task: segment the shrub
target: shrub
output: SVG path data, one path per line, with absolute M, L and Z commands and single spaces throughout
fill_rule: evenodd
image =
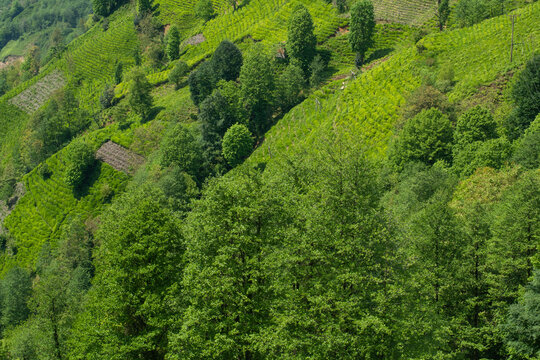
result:
M 440 160 L 451 162 L 451 156 L 453 131 L 451 123 L 447 116 L 442 113 L 437 109 L 432 108 L 428 110 L 424 110 L 407 122 L 392 145 L 390 155 L 394 162 L 400 169 L 409 162 L 416 161 L 431 165 Z
M 214 14 L 214 12 L 211 0 L 199 0 L 195 7 L 195 13 L 197 16 L 205 21 L 207 21 L 213 18 Z
M 484 167 L 490 167 L 496 169 L 498 169 L 502 167 L 511 154 L 511 145 L 506 138 L 498 138 L 485 141 L 476 141 L 468 144 L 455 153 L 454 158 L 453 168 L 456 173 L 463 177 L 470 176 L 477 168 Z
M 52 172 L 46 162 L 44 162 L 39 166 L 38 171 L 38 173 L 42 179 L 46 180 L 47 179 L 52 175 Z
M 227 130 L 224 136 L 222 145 L 224 157 L 229 164 L 234 167 L 241 163 L 251 153 L 253 146 L 253 140 L 250 132 L 245 125 L 240 124 L 236 124 Z
M 432 108 L 435 108 L 447 114 L 452 112 L 452 108 L 448 101 L 447 97 L 442 92 L 430 85 L 423 85 L 413 92 L 409 98 L 403 114 L 404 118 L 409 118 L 413 117 L 422 111 Z
M 346 0 L 336 0 L 336 6 L 339 13 L 344 13 L 346 12 L 348 8 Z
M 115 84 L 118 84 L 122 82 L 123 78 L 123 63 L 121 62 L 117 62 L 115 66 L 114 75 L 115 80 Z
M 192 100 L 197 107 L 207 97 L 211 94 L 217 83 L 217 80 L 211 63 L 208 61 L 199 66 L 197 70 L 192 72 L 188 80 Z
M 187 74 L 189 70 L 189 69 L 188 65 L 184 62 L 182 61 L 178 61 L 170 72 L 169 75 L 169 82 L 174 83 L 177 90 L 180 86 L 182 80 Z
M 486 4 L 486 0 L 460 0 L 455 8 L 455 12 L 456 20 L 460 26 L 471 26 L 484 20 L 489 16 L 489 10 Z
M 161 146 L 161 164 L 163 167 L 167 167 L 171 165 L 176 165 L 183 171 L 195 177 L 198 177 L 202 159 L 202 152 L 199 143 L 188 128 L 180 124 L 175 126 L 169 134 L 165 138 Z
M 143 72 L 139 69 L 135 69 L 131 75 L 131 81 L 128 96 L 128 102 L 131 108 L 136 114 L 141 116 L 143 120 L 146 120 L 151 110 L 153 104 L 153 100 L 151 94 L 151 86 Z
M 65 183 L 75 189 L 80 188 L 84 182 L 95 161 L 94 153 L 91 147 L 87 144 L 83 142 L 76 142 L 69 148 L 67 156 L 67 164 L 65 178 Z
M 312 18 L 308 10 L 303 5 L 299 5 L 295 9 L 289 20 L 287 39 L 287 51 L 293 62 L 300 66 L 307 75 L 311 62 L 312 62 L 316 52 L 316 45 L 317 41 L 314 32 L 314 27 Z
M 112 106 L 114 102 L 114 98 L 115 94 L 114 91 L 114 87 L 111 85 L 107 84 L 104 88 L 104 89 L 99 99 L 102 109 L 106 109 Z
M 320 85 L 324 79 L 324 73 L 326 69 L 326 63 L 323 58 L 319 55 L 317 55 L 311 64 L 311 71 L 310 84 L 312 87 L 316 87 Z

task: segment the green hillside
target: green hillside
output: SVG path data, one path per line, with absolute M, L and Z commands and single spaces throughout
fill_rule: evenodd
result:
M 424 359 L 536 359 L 540 354 L 536 333 L 540 295 L 540 169 L 540 2 L 524 0 L 464 0 L 439 2 L 422 0 L 242 0 L 138 0 L 134 1 L 94 0 L 84 5 L 85 32 L 71 29 L 63 46 L 40 62 L 30 56 L 21 64 L 7 65 L 0 75 L 0 259 L 0 359 L 160 359 Z M 0 2 L 0 23 L 21 4 L 29 5 L 20 15 L 38 13 L 50 1 Z M 45 35 L 27 30 L 4 48 L 5 53 Z

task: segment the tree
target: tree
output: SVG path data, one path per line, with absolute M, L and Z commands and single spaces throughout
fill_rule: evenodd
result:
M 497 134 L 496 129 L 497 125 L 490 112 L 486 109 L 480 106 L 478 106 L 469 110 L 459 117 L 457 121 L 454 133 L 454 149 L 455 151 L 460 149 L 467 145 L 477 141 L 483 141 L 496 138 Z
M 276 86 L 276 95 L 275 97 L 283 113 L 287 112 L 302 100 L 301 93 L 305 86 L 305 81 L 303 72 L 301 68 L 295 65 L 291 64 L 283 71 L 278 80 Z
M 177 59 L 178 59 L 179 55 L 180 39 L 180 37 L 178 29 L 176 25 L 172 25 L 167 35 L 167 46 L 166 51 L 169 61 L 173 61 Z
M 458 174 L 463 177 L 471 175 L 477 168 L 487 166 L 496 169 L 500 169 L 511 155 L 512 147 L 509 141 L 505 137 L 500 138 L 492 139 L 485 141 L 477 141 L 466 145 L 454 153 L 453 162 L 453 168 L 456 172 Z
M 67 161 L 68 165 L 66 171 L 65 178 L 65 182 L 74 189 L 78 189 L 85 181 L 89 171 L 92 167 L 95 161 L 95 157 L 94 152 L 90 146 L 82 141 L 77 141 L 68 148 Z
M 228 40 L 223 40 L 220 44 L 212 56 L 211 62 L 215 75 L 218 80 L 233 81 L 238 78 L 243 62 L 242 54 L 238 47 Z
M 171 165 L 176 165 L 183 171 L 196 178 L 199 176 L 202 159 L 202 151 L 199 143 L 190 130 L 185 126 L 181 124 L 177 124 L 166 136 L 161 146 L 161 151 L 162 155 L 161 160 L 161 164 L 163 167 L 167 167 Z
M 175 84 L 175 89 L 179 89 L 181 82 L 187 74 L 189 72 L 189 68 L 187 64 L 183 61 L 178 61 L 170 72 L 169 75 L 169 82 Z
M 372 45 L 373 43 L 373 35 L 375 27 L 375 18 L 373 5 L 370 0 L 358 0 L 353 6 L 351 12 L 349 42 L 353 51 L 357 53 L 356 61 L 356 65 L 359 69 L 363 65 L 365 54 Z
M 516 139 L 525 131 L 540 112 L 540 55 L 537 55 L 528 61 L 525 67 L 517 76 L 511 90 L 511 96 L 515 106 L 514 112 L 505 122 L 505 127 L 507 131 L 508 137 L 512 140 Z
M 485 0 L 460 0 L 457 4 L 455 8 L 455 12 L 456 20 L 459 25 L 463 27 L 467 26 L 471 26 L 482 21 L 488 17 L 489 15 L 488 9 Z
M 516 162 L 528 169 L 535 169 L 540 167 L 540 115 L 538 115 L 525 132 L 523 136 L 517 141 L 513 158 Z
M 31 293 L 32 284 L 30 274 L 25 270 L 18 267 L 12 267 L 6 274 L 1 283 L 0 292 L 0 297 L 2 313 L 0 320 L 1 324 L 4 329 L 16 326 L 26 320 L 29 315 L 29 311 L 27 303 Z
M 200 65 L 199 68 L 191 73 L 188 79 L 188 82 L 190 89 L 191 98 L 195 105 L 199 106 L 198 105 L 204 101 L 212 92 L 215 87 L 218 80 L 216 79 L 211 62 L 207 61 Z
M 316 53 L 316 45 L 317 41 L 314 32 L 314 27 L 312 18 L 308 10 L 302 5 L 298 5 L 293 12 L 289 20 L 286 46 L 288 55 L 289 55 L 294 63 L 301 67 L 305 74 L 308 74 L 309 67 Z
M 122 82 L 123 78 L 123 64 L 121 61 L 117 61 L 115 65 L 114 74 L 115 84 L 118 84 Z
M 131 75 L 130 80 L 130 84 L 128 96 L 128 102 L 131 108 L 136 114 L 141 116 L 143 120 L 147 119 L 150 113 L 151 109 L 153 105 L 153 99 L 151 93 L 152 88 L 146 77 L 143 72 L 139 69 L 135 69 Z
M 538 336 L 538 330 L 540 326 L 540 313 L 538 309 L 540 306 L 540 270 L 536 270 L 533 278 L 531 282 L 527 287 L 519 302 L 511 306 L 508 312 L 508 316 L 506 321 L 501 327 L 506 336 L 505 340 L 507 345 L 511 350 L 513 354 L 521 356 L 528 359 L 531 359 L 540 357 L 540 339 Z
M 199 0 L 196 5 L 195 8 L 195 14 L 200 18 L 204 20 L 205 22 L 208 21 L 214 17 L 214 11 L 213 6 L 211 0 Z
M 344 13 L 347 11 L 348 7 L 346 0 L 336 0 L 336 6 L 338 10 L 339 14 Z
M 148 12 L 151 11 L 151 0 L 137 0 L 137 14 L 139 14 L 140 15 Z
M 323 58 L 319 55 L 317 55 L 314 59 L 310 66 L 311 70 L 311 75 L 309 83 L 314 88 L 320 85 L 324 79 L 324 73 L 326 70 L 326 63 Z
M 242 67 L 239 78 L 241 83 L 240 96 L 244 107 L 247 111 L 249 122 L 249 129 L 257 136 L 262 136 L 268 127 L 273 108 L 273 95 L 275 86 L 274 82 L 273 65 L 271 57 L 259 46 L 255 46 L 247 56 Z
M 448 20 L 450 13 L 449 0 L 439 0 L 438 9 L 438 20 L 439 30 L 442 31 Z
M 185 246 L 177 219 L 166 206 L 166 200 L 161 192 L 147 186 L 143 186 L 125 194 L 108 209 L 101 217 L 101 224 L 95 238 L 100 245 L 96 253 L 96 275 L 88 295 L 85 311 L 78 318 L 73 329 L 68 348 L 72 359 L 163 359 L 168 349 L 168 337 L 172 322 L 182 310 L 181 288 L 178 282 L 183 272 L 183 255 Z
M 419 161 L 423 163 L 431 165 L 440 160 L 451 162 L 451 155 L 453 131 L 451 123 L 447 116 L 433 108 L 428 110 L 424 110 L 407 122 L 392 145 L 391 152 L 391 157 L 396 165 L 401 169 L 407 163 L 411 161 Z
M 230 166 L 234 167 L 240 164 L 243 160 L 249 156 L 253 148 L 253 139 L 250 132 L 245 125 L 239 124 L 235 124 L 228 129 L 223 138 L 223 142 L 222 146 L 223 150 L 223 155 Z
M 112 106 L 114 102 L 115 90 L 114 92 L 115 87 L 107 83 L 104 88 L 102 94 L 101 94 L 99 99 L 102 109 L 106 109 Z

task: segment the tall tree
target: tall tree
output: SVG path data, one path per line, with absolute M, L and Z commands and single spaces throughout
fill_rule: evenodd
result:
M 238 47 L 228 40 L 223 40 L 214 53 L 211 60 L 212 65 L 216 78 L 220 80 L 233 81 L 238 78 L 243 62 L 242 54 Z
M 7 328 L 15 326 L 26 320 L 29 314 L 28 304 L 27 303 L 31 293 L 31 287 L 32 285 L 30 275 L 26 270 L 18 267 L 14 267 L 8 271 L 1 283 L 0 292 L 1 305 L 2 312 L 0 320 L 1 324 L 4 328 Z
M 437 16 L 438 20 L 439 30 L 442 31 L 448 20 L 450 13 L 449 0 L 438 0 L 438 11 Z
M 275 86 L 272 60 L 262 47 L 256 45 L 247 56 L 241 70 L 240 75 L 241 91 L 240 89 L 241 100 L 244 107 L 247 111 L 249 119 L 249 125 L 251 132 L 260 137 L 268 128 L 273 108 L 273 95 Z
M 369 0 L 360 0 L 355 3 L 351 9 L 350 31 L 349 38 L 349 42 L 353 51 L 357 53 L 356 60 L 356 65 L 359 69 L 363 65 L 366 52 L 373 44 L 373 35 L 375 28 L 375 21 L 374 8 L 372 2 Z
M 293 62 L 300 66 L 305 71 L 303 72 L 308 75 L 309 67 L 315 56 L 316 52 L 316 38 L 314 34 L 314 27 L 312 18 L 308 10 L 302 5 L 298 5 L 293 12 L 289 20 L 288 28 L 287 45 L 286 44 L 287 51 Z
M 152 88 L 146 77 L 143 72 L 139 69 L 135 69 L 131 75 L 130 82 L 128 97 L 128 102 L 132 109 L 136 114 L 141 116 L 143 120 L 147 119 L 150 113 L 153 103 L 153 99 L 151 93 Z
M 179 56 L 180 38 L 179 32 L 177 27 L 178 26 L 174 25 L 169 29 L 169 31 L 167 35 L 167 45 L 166 52 L 169 60 L 172 61 L 176 60 Z

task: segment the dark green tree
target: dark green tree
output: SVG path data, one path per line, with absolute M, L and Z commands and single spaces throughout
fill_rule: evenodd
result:
M 311 76 L 309 80 L 309 85 L 314 88 L 318 86 L 323 82 L 324 78 L 324 73 L 326 70 L 326 63 L 323 58 L 319 55 L 317 55 L 314 59 L 310 66 L 311 72 Z
M 28 301 L 31 294 L 32 284 L 31 278 L 29 272 L 19 267 L 13 267 L 7 272 L 0 285 L 0 297 L 2 313 L 0 320 L 1 324 L 4 329 L 13 327 L 18 325 L 25 321 L 29 315 Z
M 137 12 L 139 15 L 144 14 L 150 11 L 151 11 L 152 7 L 151 0 L 137 0 L 136 5 L 137 3 Z
M 238 78 L 243 62 L 242 54 L 238 47 L 228 40 L 223 40 L 220 44 L 212 56 L 211 62 L 215 75 L 218 80 L 233 81 Z
M 496 138 L 497 134 L 496 129 L 497 125 L 490 112 L 482 107 L 478 106 L 469 110 L 459 117 L 457 121 L 454 133 L 454 150 L 458 150 L 476 141 L 483 141 Z
M 477 141 L 466 145 L 458 151 L 454 153 L 453 162 L 453 168 L 456 172 L 458 174 L 463 177 L 471 175 L 478 167 L 490 167 L 496 169 L 501 168 L 510 157 L 512 152 L 512 146 L 506 138 L 502 137 L 500 138 L 492 139 L 485 141 Z
M 438 11 L 437 15 L 438 21 L 439 30 L 442 31 L 448 20 L 450 13 L 449 0 L 438 0 Z
M 301 68 L 291 63 L 283 72 L 279 77 L 276 84 L 276 93 L 275 97 L 276 101 L 276 107 L 278 104 L 284 114 L 287 112 L 301 101 L 302 101 L 302 92 L 305 87 L 306 82 L 305 81 L 303 72 Z
M 505 127 L 509 138 L 513 140 L 518 138 L 525 131 L 540 112 L 540 55 L 536 55 L 527 63 L 525 67 L 518 75 L 512 87 L 511 93 L 512 99 L 516 107 L 513 113 L 505 122 Z
M 509 308 L 507 321 L 501 326 L 506 336 L 505 340 L 513 355 L 520 356 L 527 359 L 531 359 L 540 357 L 540 340 L 538 336 L 538 330 L 540 327 L 540 313 L 538 309 L 540 306 L 540 270 L 536 270 L 533 278 L 523 295 L 518 302 Z
M 65 174 L 65 183 L 77 190 L 85 181 L 88 175 L 88 174 L 95 162 L 95 157 L 93 149 L 89 145 L 81 141 L 77 141 L 68 148 L 66 173 Z
M 291 58 L 293 63 L 301 67 L 306 75 L 308 74 L 310 65 L 314 58 L 316 53 L 316 46 L 317 40 L 314 34 L 314 27 L 312 18 L 308 10 L 302 5 L 298 5 L 294 10 L 289 20 L 286 49 L 288 54 Z
M 353 51 L 357 54 L 356 63 L 357 68 L 359 68 L 363 65 L 366 52 L 373 45 L 373 35 L 375 27 L 375 18 L 373 5 L 370 0 L 360 0 L 355 3 L 351 9 L 349 42 Z
M 522 137 L 517 141 L 514 153 L 513 160 L 528 169 L 535 169 L 540 167 L 540 114 L 531 124 Z
M 178 61 L 170 72 L 169 75 L 169 81 L 174 84 L 175 84 L 175 89 L 179 89 L 181 83 L 184 78 L 188 73 L 189 72 L 189 68 L 187 64 L 183 61 Z
M 167 44 L 166 51 L 169 61 L 173 61 L 179 58 L 180 38 L 179 31 L 176 25 L 172 25 L 167 34 Z
M 128 96 L 128 102 L 131 108 L 136 114 L 141 116 L 143 120 L 147 119 L 151 111 L 153 104 L 153 99 L 151 93 L 152 86 L 151 86 L 143 72 L 139 69 L 135 69 L 131 75 L 130 80 L 130 84 Z
M 192 133 L 192 131 L 182 124 L 177 124 L 166 136 L 160 148 L 162 156 L 161 159 L 161 164 L 163 167 L 167 167 L 171 165 L 176 165 L 183 171 L 195 178 L 199 177 L 202 159 L 202 151 L 199 142 Z
M 206 22 L 213 18 L 215 13 L 214 12 L 213 6 L 211 0 L 199 0 L 196 5 L 195 8 L 195 14 Z
M 451 123 L 447 116 L 442 113 L 438 110 L 433 108 L 428 110 L 424 110 L 407 122 L 395 140 L 391 147 L 391 157 L 396 165 L 401 168 L 407 163 L 411 161 L 417 161 L 431 165 L 440 160 L 451 162 L 451 155 L 453 132 Z
M 241 70 L 240 77 L 241 88 L 240 93 L 242 103 L 247 112 L 249 120 L 249 127 L 252 133 L 259 137 L 263 135 L 270 123 L 270 119 L 273 109 L 273 97 L 275 85 L 272 58 L 266 53 L 262 47 L 255 46 L 249 54 L 247 55 Z
M 253 139 L 251 133 L 245 125 L 239 124 L 235 124 L 228 129 L 223 138 L 222 148 L 223 156 L 230 166 L 234 167 L 242 163 L 249 155 L 253 149 Z
M 114 74 L 115 84 L 118 84 L 122 82 L 123 78 L 123 64 L 121 61 L 117 61 L 115 65 L 115 66 Z
M 215 87 L 218 80 L 215 75 L 211 62 L 207 61 L 200 65 L 197 70 L 193 71 L 188 78 L 188 82 L 190 89 L 191 98 L 196 106 L 197 105 L 201 104 L 212 92 Z
M 177 283 L 182 276 L 184 244 L 177 218 L 168 210 L 162 193 L 146 186 L 127 192 L 120 200 L 115 202 L 101 218 L 101 225 L 96 235 L 96 240 L 100 245 L 96 255 L 96 274 L 87 300 L 85 312 L 79 316 L 69 341 L 70 359 L 106 358 L 114 360 L 127 359 L 164 359 L 168 346 L 168 334 L 171 328 L 171 324 L 181 311 L 181 302 L 177 296 L 181 291 Z

